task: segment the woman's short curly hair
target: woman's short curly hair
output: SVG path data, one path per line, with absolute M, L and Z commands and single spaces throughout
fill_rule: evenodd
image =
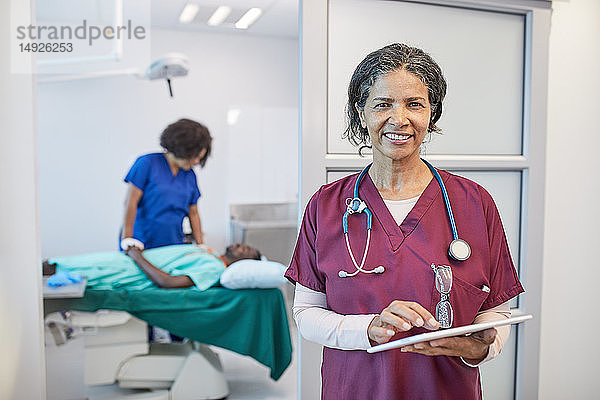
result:
M 167 151 L 173 154 L 175 157 L 183 159 L 192 159 L 198 156 L 204 148 L 206 152 L 199 162 L 200 166 L 203 167 L 211 152 L 211 148 L 212 138 L 208 129 L 200 123 L 189 119 L 181 119 L 165 127 L 160 137 L 160 145 Z
M 394 43 L 372 52 L 356 67 L 349 84 L 348 91 L 348 100 L 346 107 L 347 126 L 343 136 L 356 146 L 368 146 L 369 136 L 367 129 L 362 127 L 359 115 L 355 105 L 363 109 L 369 95 L 370 89 L 378 77 L 395 70 L 403 69 L 414 74 L 424 83 L 428 90 L 429 100 L 431 107 L 431 118 L 427 132 L 438 132 L 442 131 L 435 125 L 442 113 L 442 102 L 446 94 L 447 84 L 439 66 L 424 50 L 399 43 Z

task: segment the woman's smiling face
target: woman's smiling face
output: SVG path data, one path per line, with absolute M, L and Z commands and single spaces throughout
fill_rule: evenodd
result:
M 414 156 L 418 157 L 420 146 L 427 132 L 431 116 L 431 109 L 427 87 L 417 76 L 403 69 L 398 69 L 378 77 L 370 89 L 369 95 L 363 109 L 357 107 L 362 127 L 367 129 L 373 146 L 374 157 L 379 155 L 394 161 L 407 160 Z

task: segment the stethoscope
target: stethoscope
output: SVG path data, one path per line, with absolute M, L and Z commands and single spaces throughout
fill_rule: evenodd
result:
M 341 270 L 337 273 L 341 278 L 352 277 L 361 272 L 368 274 L 372 273 L 381 274 L 386 270 L 381 265 L 369 270 L 364 268 L 364 266 L 370 243 L 372 223 L 372 214 L 367 205 L 359 196 L 359 186 L 372 164 L 370 164 L 362 170 L 358 177 L 354 187 L 354 197 L 346 199 L 346 211 L 343 216 L 343 230 L 348 251 L 356 270 L 351 273 Z M 471 249 L 467 242 L 459 238 L 450 202 L 445 185 L 441 177 L 435 168 L 426 160 L 422 159 L 431 171 L 438 183 L 441 189 L 449 220 L 452 232 L 453 239 L 449 245 L 448 254 L 451 258 L 457 261 L 465 261 L 471 256 Z M 365 250 L 360 265 L 356 261 L 350 246 L 348 234 L 348 216 L 352 214 L 359 214 L 364 212 L 368 218 L 366 222 L 367 236 Z

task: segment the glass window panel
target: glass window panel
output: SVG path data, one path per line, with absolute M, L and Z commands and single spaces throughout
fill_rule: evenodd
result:
M 515 267 L 519 270 L 520 217 L 521 201 L 521 172 L 517 171 L 449 171 L 455 174 L 465 177 L 476 182 L 482 186 L 490 193 L 496 204 L 502 221 Z M 460 229 L 460 221 L 457 221 L 458 228 Z
M 349 175 L 356 173 L 361 171 L 359 170 L 349 170 L 347 171 L 328 171 L 327 174 L 327 183 L 330 183 Z
M 520 240 L 520 221 L 521 199 L 521 171 L 449 171 L 453 173 L 467 178 L 476 182 L 485 188 L 490 194 L 494 200 L 498 209 L 504 228 L 506 234 L 509 247 L 516 269 L 520 271 L 520 250 L 519 246 Z M 327 182 L 332 182 L 345 176 L 359 171 L 348 170 L 346 171 L 328 171 L 327 176 Z M 511 302 L 511 307 L 517 307 L 518 303 L 515 297 Z M 458 219 L 456 222 L 460 236 L 461 223 Z
M 483 364 L 480 368 L 481 380 L 484 400 L 505 400 L 514 398 L 514 389 L 516 346 L 517 329 L 514 324 L 511 328 L 511 332 L 508 340 L 505 344 L 501 353 L 496 358 L 489 362 Z
M 519 250 L 519 237 L 521 198 L 521 171 L 449 171 L 457 175 L 463 176 L 480 184 L 490 193 L 497 205 L 504 227 L 513 259 L 518 270 Z M 513 326 L 511 330 L 511 334 L 500 355 L 492 361 L 482 365 L 480 369 L 483 393 L 485 400 L 504 400 L 513 398 L 514 386 L 517 329 Z M 353 173 L 360 172 L 357 170 L 349 170 L 345 171 L 327 171 L 327 183 L 331 182 Z M 511 307 L 517 307 L 516 299 L 512 300 Z M 456 222 L 460 230 L 460 221 Z
M 428 154 L 521 154 L 522 133 L 524 17 L 520 15 L 432 5 L 387 1 L 357 0 L 330 0 L 328 62 L 328 153 L 345 153 L 354 154 L 358 151 L 341 137 L 345 125 L 344 121 L 348 82 L 356 65 L 371 51 L 393 42 L 402 42 L 422 48 L 429 52 L 440 65 L 448 83 L 448 92 L 444 106 L 444 113 L 437 125 L 444 130 L 444 135 L 437 135 L 428 146 Z
M 518 273 L 520 270 L 520 220 L 521 198 L 521 171 L 449 171 L 472 180 L 478 183 L 488 191 L 494 200 L 498 209 L 504 228 L 513 261 Z M 511 301 L 511 307 L 514 308 L 518 307 L 518 299 L 514 297 Z M 457 220 L 457 224 L 460 230 L 460 222 Z
M 519 260 L 520 224 L 521 194 L 521 172 L 517 171 L 449 171 L 455 174 L 468 178 L 480 184 L 490 193 L 496 204 L 502 220 L 507 237 L 513 261 L 518 270 Z M 327 183 L 332 182 L 348 175 L 359 171 L 347 170 L 349 171 L 328 171 L 327 176 Z M 460 221 L 457 221 L 458 228 L 460 229 Z

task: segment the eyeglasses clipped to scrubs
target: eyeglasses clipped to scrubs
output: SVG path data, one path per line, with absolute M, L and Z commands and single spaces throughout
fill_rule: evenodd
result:
M 430 264 L 435 274 L 435 286 L 440 295 L 440 300 L 436 306 L 436 320 L 441 324 L 440 328 L 451 328 L 453 321 L 453 310 L 450 301 L 450 294 L 452 286 L 452 271 L 450 266 L 444 265 L 437 266 L 434 264 Z

